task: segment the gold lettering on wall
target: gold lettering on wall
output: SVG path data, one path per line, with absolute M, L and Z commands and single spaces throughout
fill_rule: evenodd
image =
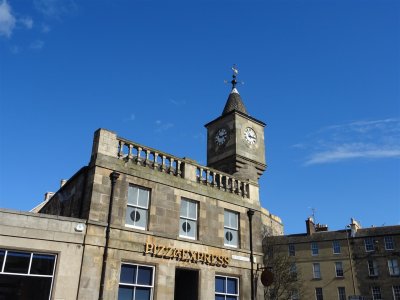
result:
M 195 263 L 200 263 L 212 266 L 223 267 L 225 268 L 229 265 L 230 259 L 228 256 L 211 254 L 195 251 L 164 246 L 150 243 L 145 243 L 145 250 L 143 254 L 166 259 L 176 259 L 177 261 L 181 261 Z

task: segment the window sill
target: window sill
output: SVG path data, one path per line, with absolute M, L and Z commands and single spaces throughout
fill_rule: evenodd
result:
M 179 239 L 181 239 L 193 241 L 197 240 L 197 238 L 194 238 L 186 236 L 179 235 Z
M 224 244 L 224 247 L 230 249 L 239 249 L 239 247 L 237 246 L 232 245 L 228 245 Z
M 125 224 L 125 227 L 128 228 L 141 231 L 146 231 L 147 229 L 142 227 L 138 227 Z

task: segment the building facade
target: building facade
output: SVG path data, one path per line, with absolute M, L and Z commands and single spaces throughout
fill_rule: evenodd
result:
M 307 234 L 299 234 L 267 237 L 264 241 L 264 248 L 270 247 L 273 254 L 286 256 L 292 265 L 292 270 L 296 272 L 299 290 L 291 299 L 311 299 L 322 300 L 371 299 L 376 300 L 389 299 L 400 300 L 400 226 L 391 226 L 363 228 L 353 219 L 347 229 L 335 231 L 328 231 L 327 225 L 314 224 L 310 217 L 306 222 Z M 274 265 L 269 265 L 273 269 Z
M 257 278 L 256 265 L 263 263 L 262 240 L 263 228 L 267 227 L 276 234 L 283 234 L 281 220 L 260 206 L 258 179 L 266 168 L 264 134 L 264 123 L 248 115 L 236 87 L 235 75 L 232 81 L 233 86 L 222 115 L 206 125 L 207 131 L 207 166 L 201 166 L 191 159 L 180 158 L 120 137 L 114 132 L 102 128 L 95 132 L 90 162 L 73 176 L 47 201 L 37 207 L 39 214 L 27 214 L 4 211 L 10 223 L 14 213 L 20 221 L 14 226 L 31 227 L 24 222 L 36 222 L 53 223 L 56 232 L 57 224 L 66 230 L 67 239 L 55 240 L 56 247 L 47 247 L 51 240 L 34 237 L 31 244 L 22 233 L 25 229 L 13 230 L 14 234 L 9 234 L 6 227 L 14 225 L 0 221 L 1 231 L 0 253 L 3 257 L 0 278 L 0 299 L 7 299 L 4 290 L 4 276 L 10 276 L 9 265 L 16 264 L 20 255 L 31 255 L 30 262 L 38 255 L 53 257 L 52 282 L 49 293 L 51 299 L 127 299 L 131 300 L 192 299 L 251 299 L 252 289 L 256 299 L 263 299 L 263 288 L 260 282 L 252 279 Z M 51 236 L 53 227 L 46 227 Z M 68 285 L 63 285 L 63 280 L 68 278 Z M 254 253 L 251 265 L 251 249 Z M 39 299 L 50 299 L 45 295 Z M 24 242 L 14 243 L 21 238 Z M 71 252 L 77 253 L 72 259 Z

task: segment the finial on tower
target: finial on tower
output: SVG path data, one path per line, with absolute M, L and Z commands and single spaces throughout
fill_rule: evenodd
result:
M 237 89 L 236 90 L 236 86 L 238 83 L 245 84 L 242 82 L 238 82 L 237 80 L 237 76 L 239 72 L 236 64 L 234 64 L 231 68 L 233 72 L 232 77 L 231 83 L 232 85 L 232 89 L 230 93 L 227 101 L 222 114 L 223 116 L 233 110 L 235 110 L 243 113 L 247 115 L 247 111 L 244 105 Z M 226 80 L 225 83 L 229 83 Z
M 241 81 L 237 81 L 237 76 L 239 72 L 236 64 L 234 64 L 231 68 L 231 69 L 233 72 L 232 76 L 232 80 L 229 82 L 233 85 L 232 86 L 231 93 L 238 93 L 237 88 L 236 90 L 236 85 L 239 84 L 243 84 L 245 83 Z M 224 82 L 227 83 L 230 81 L 225 80 Z
M 232 78 L 231 84 L 232 82 L 232 90 L 235 89 L 237 83 L 238 83 L 236 79 L 237 76 L 239 72 L 236 64 L 234 64 L 231 69 L 232 69 L 233 73 Z

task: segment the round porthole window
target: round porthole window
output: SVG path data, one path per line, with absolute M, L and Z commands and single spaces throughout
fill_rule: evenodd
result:
M 183 231 L 187 233 L 188 232 L 191 230 L 191 227 L 189 223 L 188 222 L 184 222 L 182 225 L 182 227 Z
M 231 241 L 232 241 L 233 237 L 232 233 L 230 232 L 226 232 L 225 236 L 226 240 Z
M 132 211 L 130 215 L 131 220 L 135 221 L 133 222 L 138 222 L 140 219 L 140 213 L 137 211 Z

